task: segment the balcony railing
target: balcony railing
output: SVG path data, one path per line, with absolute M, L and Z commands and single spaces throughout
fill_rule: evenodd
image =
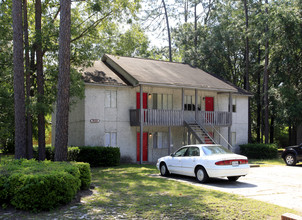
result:
M 190 123 L 195 121 L 195 115 L 196 115 L 195 111 L 170 110 L 145 109 L 143 109 L 144 118 L 143 123 L 144 126 L 183 126 L 184 120 Z M 198 111 L 197 118 L 198 123 L 202 125 L 225 126 L 229 126 L 233 123 L 231 118 L 232 114 L 229 112 L 221 112 L 213 111 L 215 112 Z M 140 112 L 139 108 L 134 110 L 130 110 L 130 126 L 140 126 Z

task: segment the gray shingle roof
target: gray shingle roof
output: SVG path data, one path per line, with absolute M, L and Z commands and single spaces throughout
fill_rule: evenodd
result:
M 237 92 L 238 90 L 234 87 L 212 75 L 205 72 L 199 68 L 195 68 L 187 64 L 178 63 L 154 60 L 148 59 L 125 57 L 119 57 L 105 54 L 101 60 L 106 63 L 112 67 L 120 69 L 120 73 L 135 86 L 140 84 L 151 85 L 168 86 L 200 89 L 220 91 L 229 92 Z
M 109 68 L 101 61 L 95 61 L 92 67 L 85 68 L 83 71 L 82 75 L 82 79 L 83 79 L 85 83 L 94 83 L 98 84 L 115 85 L 126 85 L 123 80 L 114 73 L 114 71 Z
M 110 85 L 121 85 L 125 86 L 128 85 L 133 86 L 144 85 L 148 85 L 188 88 L 204 90 L 211 90 L 221 92 L 231 92 L 243 95 L 252 95 L 244 90 L 233 85 L 229 82 L 205 72 L 199 68 L 195 68 L 187 64 L 154 60 L 149 59 L 125 57 L 109 55 L 105 54 L 102 58 L 102 61 L 96 61 L 93 66 L 85 69 L 82 77 L 86 83 L 92 83 Z

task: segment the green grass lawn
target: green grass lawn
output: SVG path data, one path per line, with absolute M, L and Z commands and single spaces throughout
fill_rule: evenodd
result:
M 80 204 L 76 201 L 68 205 L 52 211 L 34 214 L 18 211 L 11 213 L 8 211 L 0 209 L 0 219 L 7 217 L 22 218 L 49 219 L 55 218 L 64 219 L 172 219 L 280 219 L 282 214 L 288 212 L 302 215 L 302 214 L 292 210 L 278 206 L 255 200 L 245 198 L 241 196 L 203 188 L 202 184 L 196 186 L 189 183 L 176 181 L 168 178 L 159 178 L 159 172 L 154 166 L 148 165 L 122 165 L 117 167 L 101 168 L 92 168 L 92 184 L 96 187 L 90 191 L 85 191 Z M 195 182 L 194 177 L 191 182 Z
M 152 166 L 143 166 L 129 165 L 110 168 L 93 169 L 93 183 L 96 187 L 94 196 L 85 198 L 85 204 L 90 210 L 94 210 L 91 215 L 96 216 L 100 213 L 106 213 L 110 219 L 115 212 L 128 218 L 159 219 L 258 219 L 279 219 L 282 214 L 288 212 L 296 213 L 286 208 L 250 199 L 247 199 L 241 196 L 206 189 L 201 186 L 195 186 L 190 184 L 157 177 L 158 171 Z M 113 214 L 110 210 L 114 210 Z

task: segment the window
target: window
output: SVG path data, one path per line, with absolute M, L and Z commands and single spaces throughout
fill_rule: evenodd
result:
M 200 156 L 200 151 L 198 147 L 191 147 L 189 148 L 187 154 L 188 152 L 188 156 Z
M 173 95 L 171 94 L 160 94 L 154 93 L 153 96 L 153 109 L 161 109 L 172 110 L 173 108 Z
M 153 147 L 156 148 L 168 148 L 169 143 L 168 138 L 168 133 L 166 132 L 156 132 L 155 134 L 154 132 L 153 141 Z
M 106 90 L 105 93 L 105 107 L 108 108 L 116 108 L 117 99 L 117 95 L 116 91 L 110 90 Z
M 189 111 L 195 111 L 196 106 L 195 101 L 195 96 L 186 95 L 184 98 L 184 110 Z M 198 96 L 198 101 L 197 106 L 198 110 L 201 110 L 201 98 L 202 97 Z
M 187 147 L 183 148 L 182 148 L 177 151 L 174 155 L 176 157 L 181 157 L 185 156 L 188 149 Z
M 232 112 L 236 112 L 236 98 L 233 98 L 232 101 Z
M 105 135 L 105 145 L 106 147 L 110 146 L 115 147 L 117 146 L 117 133 L 115 132 L 106 132 Z

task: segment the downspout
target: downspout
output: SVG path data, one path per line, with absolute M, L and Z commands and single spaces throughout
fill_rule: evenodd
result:
M 143 89 L 141 84 L 140 86 L 140 144 L 139 142 L 140 146 L 140 164 L 142 164 L 143 155 L 142 150 L 143 152 L 143 124 L 144 120 L 143 107 Z
M 230 118 L 230 122 L 228 128 L 228 142 L 229 143 L 231 143 L 231 133 L 232 119 L 232 93 L 229 93 L 229 103 L 228 112 L 229 112 L 231 113 L 230 116 L 231 114 Z M 230 149 L 230 148 L 229 144 L 228 145 L 228 149 Z
M 198 91 L 199 90 L 195 89 L 195 119 L 196 123 L 198 120 Z
M 172 139 L 171 130 L 171 126 L 169 126 L 168 129 L 169 133 L 168 131 L 168 139 L 169 141 L 168 146 L 169 144 L 168 149 L 168 155 L 172 154 L 171 153 L 172 142 L 171 137 Z

